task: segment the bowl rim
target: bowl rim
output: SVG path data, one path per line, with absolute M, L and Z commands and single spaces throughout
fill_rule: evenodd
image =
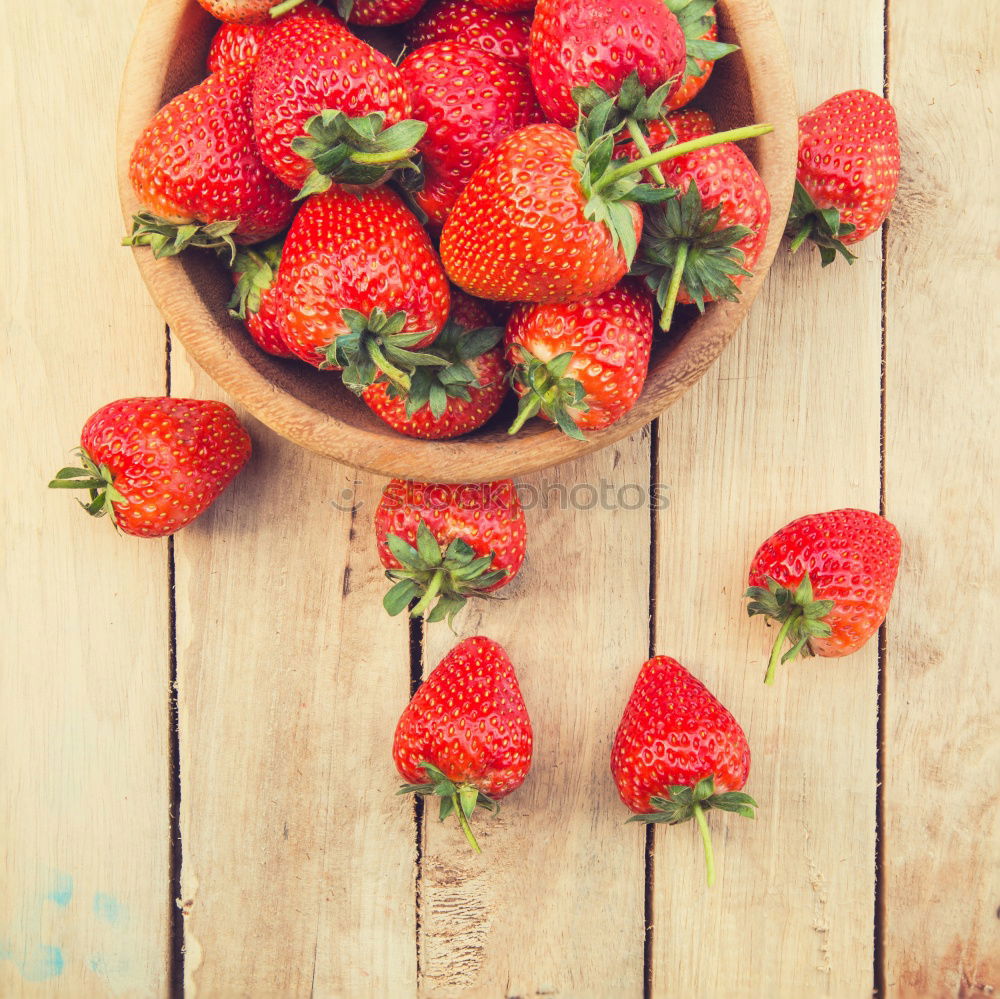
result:
M 357 426 L 319 409 L 274 384 L 235 348 L 208 308 L 200 301 L 178 257 L 156 260 L 147 247 L 132 248 L 136 262 L 153 299 L 171 329 L 197 364 L 254 417 L 294 443 L 340 462 L 375 474 L 433 481 L 473 482 L 508 478 L 550 467 L 600 450 L 632 434 L 657 417 L 703 375 L 734 336 L 764 282 L 780 242 L 793 191 L 797 150 L 796 100 L 788 55 L 778 24 L 766 0 L 717 0 L 720 16 L 740 40 L 748 70 L 750 100 L 758 120 L 773 123 L 775 131 L 756 140 L 758 167 L 771 201 L 771 225 L 754 275 L 745 282 L 738 302 L 714 302 L 660 358 L 636 405 L 617 423 L 578 442 L 539 420 L 531 432 L 504 438 L 500 447 L 496 435 L 469 436 L 435 442 L 401 435 L 386 425 L 375 430 Z M 137 138 L 161 105 L 171 50 L 162 39 L 176 39 L 186 19 L 209 16 L 192 0 L 147 0 L 128 56 L 120 95 L 116 147 L 119 195 L 126 225 L 140 208 L 128 178 L 129 157 Z

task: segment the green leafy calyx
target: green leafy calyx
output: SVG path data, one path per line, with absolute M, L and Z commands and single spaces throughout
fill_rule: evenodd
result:
M 819 246 L 822 267 L 829 266 L 840 253 L 850 264 L 857 258 L 844 244 L 843 238 L 854 232 L 856 228 L 852 223 L 841 222 L 839 210 L 832 208 L 820 209 L 803 185 L 797 180 L 785 233 L 792 240 L 790 250 L 794 253 L 808 238 Z
M 686 191 L 680 196 L 656 207 L 647 214 L 643 236 L 632 272 L 644 278 L 650 290 L 655 293 L 661 312 L 661 327 L 668 330 L 679 290 L 682 286 L 703 313 L 706 299 L 737 300 L 740 290 L 733 278 L 751 275 L 744 265 L 745 255 L 736 245 L 752 233 L 748 227 L 740 225 L 718 228 L 722 205 L 705 210 L 698 185 L 692 180 Z
M 698 64 L 698 60 L 705 62 L 713 62 L 726 55 L 738 50 L 739 46 L 702 39 L 716 21 L 712 8 L 718 0 L 665 0 L 667 7 L 675 14 L 685 36 L 687 50 L 686 76 L 702 76 L 705 72 Z
M 377 307 L 367 316 L 353 309 L 341 309 L 341 317 L 348 330 L 319 352 L 323 359 L 319 368 L 340 367 L 345 386 L 358 395 L 368 386 L 383 378 L 403 393 L 409 390 L 413 371 L 423 366 L 443 366 L 448 363 L 441 358 L 426 351 L 415 351 L 410 349 L 429 336 L 430 330 L 413 333 L 402 334 L 408 315 L 402 310 L 389 315 Z
M 49 483 L 49 488 L 70 489 L 88 489 L 90 502 L 78 501 L 83 509 L 96 518 L 108 515 L 117 530 L 118 524 L 113 503 L 127 503 L 126 498 L 114 487 L 114 477 L 108 466 L 103 463 L 96 463 L 82 447 L 73 451 L 80 461 L 80 466 L 63 467 Z
M 133 216 L 132 231 L 122 239 L 122 245 L 133 246 L 149 246 L 157 259 L 176 255 L 189 247 L 195 247 L 214 250 L 232 267 L 237 255 L 237 247 L 232 235 L 239 224 L 239 220 L 218 221 L 210 224 L 188 223 L 174 223 L 148 212 L 139 212 Z
M 427 622 L 446 620 L 453 627 L 454 618 L 469 596 L 479 595 L 508 577 L 508 570 L 494 568 L 495 551 L 478 557 L 472 547 L 462 539 L 453 539 L 444 550 L 426 524 L 422 520 L 417 527 L 416 548 L 395 534 L 388 534 L 386 541 L 387 547 L 402 568 L 386 570 L 386 577 L 394 584 L 383 599 L 383 606 L 390 615 L 396 616 L 412 603 L 411 616 L 420 618 L 430 609 Z
M 395 171 L 418 169 L 414 158 L 417 144 L 426 132 L 427 124 L 410 118 L 384 129 L 385 113 L 376 112 L 353 118 L 339 110 L 324 110 L 306 121 L 306 135 L 292 139 L 291 146 L 295 152 L 313 163 L 314 168 L 296 197 L 296 201 L 326 190 L 334 183 L 358 186 L 371 186 L 379 184 Z
M 477 806 L 492 812 L 499 811 L 499 803 L 494 800 L 470 783 L 458 783 L 450 779 L 438 768 L 427 762 L 423 762 L 418 765 L 425 771 L 429 781 L 421 784 L 403 784 L 396 793 L 401 794 L 413 793 L 421 795 L 434 795 L 440 798 L 439 818 L 442 822 L 454 812 L 470 845 L 476 853 L 481 852 L 469 822 Z
M 537 358 L 519 344 L 518 349 L 522 359 L 512 370 L 511 376 L 513 383 L 525 390 L 521 396 L 516 417 L 508 432 L 512 434 L 517 433 L 527 420 L 541 413 L 559 426 L 568 436 L 581 441 L 586 440 L 571 412 L 583 413 L 589 410 L 584 385 L 576 378 L 565 374 L 574 356 L 572 351 L 564 352 L 546 362 Z
M 830 626 L 824 619 L 834 609 L 834 600 L 815 600 L 812 584 L 808 572 L 794 590 L 784 587 L 770 577 L 766 577 L 767 587 L 749 587 L 743 596 L 751 601 L 746 608 L 749 616 L 764 615 L 780 623 L 781 628 L 773 646 L 764 683 L 772 684 L 779 660 L 783 663 L 789 662 L 801 654 L 809 655 L 813 654 L 809 644 L 811 638 L 828 636 L 831 632 Z M 791 643 L 791 647 L 782 655 L 781 650 L 786 639 Z
M 232 271 L 239 276 L 228 305 L 229 314 L 235 318 L 243 320 L 249 314 L 259 312 L 261 293 L 272 286 L 277 276 L 277 269 L 280 262 L 282 243 L 281 239 L 277 239 L 254 247 L 242 248 L 237 254 L 232 266 Z

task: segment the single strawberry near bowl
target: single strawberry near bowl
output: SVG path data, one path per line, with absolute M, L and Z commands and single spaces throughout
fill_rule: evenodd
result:
M 807 238 L 818 244 L 823 267 L 833 262 L 838 253 L 850 262 L 856 258 L 846 247 L 867 238 L 881 227 L 891 208 L 898 187 L 900 172 L 900 150 L 897 121 L 893 106 L 884 98 L 866 90 L 851 90 L 832 97 L 799 119 L 799 145 L 795 192 L 786 230 L 793 253 Z
M 285 240 L 275 293 L 275 308 L 285 341 L 294 355 L 321 369 L 342 371 L 345 384 L 358 394 L 382 376 L 406 392 L 412 370 L 422 365 L 447 365 L 441 358 L 415 350 L 433 343 L 446 322 L 450 304 L 449 285 L 428 236 L 400 196 L 388 187 L 351 191 L 335 186 L 304 201 Z
M 439 817 L 443 821 L 454 813 L 473 851 L 481 850 L 469 823 L 477 806 L 496 811 L 499 801 L 521 786 L 530 770 L 533 748 L 532 726 L 511 660 L 502 646 L 482 635 L 463 640 L 446 655 L 418 689 L 401 716 L 395 730 L 392 753 L 397 770 L 406 782 L 399 792 L 440 797 Z
M 123 240 L 128 245 L 149 245 L 157 257 L 174 255 L 190 245 L 216 249 L 234 258 L 237 244 L 250 244 L 271 238 L 287 227 L 294 213 L 293 192 L 268 171 L 257 148 L 250 118 L 251 64 L 243 63 L 215 74 L 170 101 L 154 117 L 135 144 L 129 163 L 130 183 L 143 210 L 134 216 L 132 233 Z
M 81 445 L 77 452 L 81 465 L 62 469 L 49 484 L 51 488 L 88 490 L 89 502 L 80 504 L 91 516 L 108 516 L 121 533 L 149 538 L 168 536 L 191 522 L 213 503 L 251 456 L 251 440 L 231 408 L 220 402 L 162 397 L 120 399 L 97 410 L 86 422 L 81 433 Z
M 447 324 L 431 346 L 424 349 L 445 361 L 443 366 L 418 366 L 410 376 L 410 386 L 406 391 L 386 380 L 377 381 L 363 390 L 362 396 L 367 405 L 386 423 L 404 435 L 428 439 L 447 439 L 463 435 L 481 427 L 497 412 L 508 392 L 507 371 L 502 343 L 504 328 L 495 324 L 480 303 L 456 289 L 451 290 L 452 311 Z
M 769 195 L 763 182 L 749 158 L 733 143 L 724 143 L 692 152 L 664 164 L 664 180 L 678 191 L 678 196 L 648 210 L 642 239 L 632 271 L 642 276 L 658 300 L 661 329 L 669 329 L 676 302 L 696 305 L 702 313 L 707 302 L 738 299 L 742 283 L 755 269 L 767 236 L 771 215 Z
M 584 441 L 583 431 L 599 430 L 612 425 L 633 407 L 645 383 L 653 337 L 652 308 L 649 293 L 637 282 L 628 279 L 611 290 L 593 298 L 566 303 L 520 306 L 508 322 L 506 341 L 514 388 L 520 397 L 518 413 L 509 433 L 517 433 L 528 419 L 538 414 L 558 425 L 567 435 Z
M 409 48 L 415 50 L 435 42 L 452 41 L 481 49 L 489 54 L 528 68 L 531 20 L 530 14 L 487 9 L 475 0 L 438 0 L 427 6 L 408 28 L 406 37 Z
M 860 649 L 878 630 L 886 616 L 896 580 L 901 553 L 900 535 L 894 525 L 879 515 L 866 510 L 844 509 L 798 518 L 776 532 L 760 546 L 751 563 L 746 594 L 748 615 L 763 615 L 781 625 L 770 654 L 765 683 L 773 683 L 778 663 L 792 660 L 801 654 L 834 657 L 846 656 Z M 781 654 L 786 640 L 791 647 Z
M 323 190 L 332 182 L 368 185 L 378 183 L 393 171 L 409 167 L 416 143 L 422 135 L 425 127 L 411 118 L 412 106 L 400 73 L 387 57 L 351 33 L 336 14 L 307 3 L 276 23 L 262 42 L 254 70 L 252 97 L 253 129 L 262 158 L 272 172 L 301 195 Z
M 694 819 L 702 836 L 709 887 L 714 883 L 714 856 L 705 812 L 713 808 L 754 818 L 756 801 L 743 791 L 750 772 L 750 753 L 746 735 L 734 717 L 702 683 L 673 658 L 658 655 L 643 664 L 616 733 L 611 754 L 611 770 L 622 801 L 636 814 L 628 821 L 675 824 Z
M 415 601 L 410 614 L 418 617 L 429 611 L 428 621 L 452 620 L 470 596 L 490 595 L 508 584 L 519 572 L 526 552 L 526 526 L 522 505 L 512 480 L 473 484 L 436 484 L 394 479 L 385 487 L 375 514 L 375 531 L 379 557 L 393 586 L 384 599 L 385 609 L 394 616 Z

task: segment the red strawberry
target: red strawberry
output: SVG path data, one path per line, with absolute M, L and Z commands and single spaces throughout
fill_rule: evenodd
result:
M 523 508 L 512 480 L 464 485 L 443 485 L 394 479 L 386 486 L 375 515 L 375 528 L 380 558 L 393 585 L 383 601 L 388 613 L 396 615 L 414 600 L 418 601 L 410 613 L 418 617 L 437 600 L 428 620 L 452 619 L 469 596 L 493 592 L 508 584 L 518 572 L 525 556 L 526 530 Z
M 667 95 L 680 85 L 685 66 L 685 38 L 677 19 L 663 0 L 538 0 L 532 25 L 530 48 L 531 76 L 541 104 L 549 119 L 567 126 L 575 125 L 578 117 L 578 109 L 571 92 L 574 87 L 595 83 L 611 94 L 616 95 L 631 72 L 637 72 L 640 84 L 648 95 L 667 84 Z
M 865 90 L 855 90 L 836 95 L 799 119 L 799 147 L 796 189 L 786 232 L 792 239 L 791 250 L 796 250 L 808 237 L 818 244 L 823 265 L 831 263 L 839 252 L 850 262 L 856 259 L 845 246 L 858 242 L 878 230 L 888 215 L 899 184 L 900 152 L 896 115 L 890 103 L 882 97 Z
M 717 42 L 718 33 L 714 0 L 664 0 L 677 18 L 686 40 L 686 66 L 680 86 L 672 91 L 665 105 L 671 110 L 678 109 L 689 103 L 704 87 L 710 76 L 716 60 L 738 49 L 738 46 Z
M 750 751 L 744 732 L 730 712 L 700 682 L 672 658 L 658 655 L 643 665 L 617 731 L 611 753 L 611 770 L 622 800 L 636 814 L 630 821 L 676 824 L 694 818 L 703 838 L 709 886 L 714 883 L 714 863 L 711 842 L 704 811 L 715 808 L 753 818 L 756 801 L 742 791 L 750 771 Z
M 879 515 L 863 510 L 846 509 L 801 517 L 779 530 L 760 546 L 751 563 L 745 597 L 749 598 L 748 614 L 763 614 L 782 624 L 773 647 L 764 683 L 772 684 L 778 661 L 787 662 L 801 653 L 826 657 L 846 656 L 858 650 L 875 634 L 885 618 L 893 591 L 902 548 L 897 528 Z M 782 656 L 781 651 L 786 638 L 793 646 Z
M 710 114 L 702 110 L 686 109 L 672 112 L 661 119 L 656 119 L 645 122 L 646 142 L 650 151 L 656 151 L 674 145 L 713 134 L 717 129 Z M 623 135 L 616 140 L 615 149 L 615 157 L 634 161 L 645 155 L 644 151 L 639 149 L 630 137 Z
M 241 250 L 231 268 L 236 284 L 229 306 L 230 316 L 243 320 L 253 340 L 265 351 L 278 357 L 291 357 L 295 356 L 288 348 L 283 336 L 275 309 L 277 299 L 274 291 L 281 254 L 282 241 L 276 240 L 262 246 Z
M 453 438 L 479 428 L 497 412 L 508 390 L 502 345 L 503 329 L 492 324 L 489 316 L 479 302 L 453 288 L 451 318 L 428 351 L 448 362 L 443 367 L 421 366 L 412 373 L 410 389 L 404 393 L 388 382 L 381 381 L 367 387 L 363 393 L 364 401 L 381 419 L 403 434 L 426 439 Z
M 399 67 L 412 99 L 414 115 L 429 126 L 418 147 L 423 157 L 426 182 L 433 191 L 448 190 L 450 198 L 434 194 L 425 201 L 417 191 L 414 199 L 435 223 L 443 224 L 448 211 L 482 160 L 509 134 L 543 117 L 526 70 L 471 46 L 445 41 L 426 46 L 407 56 Z
M 420 12 L 426 0 L 338 0 L 337 4 L 338 12 L 344 20 L 361 25 L 394 25 L 410 20 Z
M 737 300 L 743 280 L 752 274 L 763 248 L 770 222 L 770 202 L 766 187 L 747 156 L 733 143 L 724 143 L 682 155 L 664 165 L 664 180 L 679 191 L 678 197 L 651 208 L 646 217 L 645 228 L 633 272 L 644 276 L 650 289 L 655 292 L 661 311 L 660 327 L 669 329 L 675 303 L 694 304 L 703 312 L 705 303 L 720 299 Z
M 393 759 L 400 774 L 408 783 L 400 790 L 441 797 L 440 820 L 454 812 L 472 849 L 480 851 L 468 821 L 478 804 L 495 811 L 497 801 L 521 786 L 531 766 L 533 738 L 529 716 L 509 657 L 499 644 L 479 635 L 458 643 L 421 685 L 398 721 L 393 742 Z
M 528 68 L 531 17 L 526 14 L 489 10 L 473 0 L 437 0 L 428 5 L 410 27 L 407 34 L 407 42 L 412 50 L 440 41 L 453 41 L 479 48 L 489 54 Z
M 226 23 L 255 24 L 267 22 L 271 17 L 271 8 L 276 4 L 278 0 L 198 0 L 199 4 L 216 18 Z
M 297 10 L 274 25 L 261 45 L 254 75 L 252 109 L 254 131 L 263 158 L 273 172 L 293 188 L 301 189 L 308 183 L 307 194 L 323 189 L 333 179 L 343 183 L 373 183 L 384 177 L 385 169 L 374 170 L 393 154 L 386 166 L 409 165 L 408 157 L 424 129 L 417 127 L 415 137 L 410 122 L 411 105 L 400 73 L 388 58 L 351 34 L 336 15 L 311 5 Z M 353 152 L 344 164 L 335 153 L 346 145 Z M 405 127 L 393 131 L 390 126 L 406 123 Z M 377 165 L 368 160 L 374 153 Z
M 151 245 L 156 256 L 174 255 L 189 245 L 226 249 L 232 258 L 235 253 L 234 243 L 253 243 L 272 237 L 287 226 L 294 211 L 291 192 L 267 170 L 256 147 L 249 116 L 251 65 L 242 64 L 214 75 L 170 101 L 147 126 L 133 149 L 129 170 L 130 182 L 145 211 L 134 216 L 133 231 L 124 241 L 132 245 Z
M 524 12 L 532 10 L 535 6 L 535 0 L 475 0 L 483 7 L 491 10 L 509 13 Z
M 256 24 L 223 23 L 216 32 L 211 43 L 207 60 L 209 73 L 213 73 L 246 62 L 255 63 L 261 42 L 271 28 L 270 23 Z
M 336 186 L 305 201 L 286 237 L 276 289 L 276 308 L 287 345 L 297 356 L 318 367 L 344 369 L 344 383 L 359 393 L 382 372 L 403 389 L 409 386 L 407 372 L 413 364 L 443 363 L 410 350 L 431 344 L 444 326 L 449 310 L 448 283 L 427 234 L 399 196 L 387 186 L 355 193 Z
M 554 422 L 569 435 L 583 441 L 582 431 L 601 429 L 614 423 L 633 407 L 642 390 L 646 377 L 653 335 L 652 312 L 648 293 L 636 282 L 625 281 L 602 295 L 576 302 L 519 307 L 509 321 L 507 331 L 508 358 L 514 367 L 513 384 L 521 399 L 518 415 L 509 432 L 517 432 L 527 419 L 539 413 Z
M 109 515 L 117 528 L 127 534 L 144 537 L 162 537 L 173 533 L 194 520 L 218 497 L 251 455 L 250 439 L 231 408 L 220 402 L 162 397 L 124 399 L 106 405 L 94 413 L 83 427 L 78 453 L 83 467 L 63 468 L 49 486 L 55 488 L 87 488 L 91 502 L 82 505 L 93 516 Z

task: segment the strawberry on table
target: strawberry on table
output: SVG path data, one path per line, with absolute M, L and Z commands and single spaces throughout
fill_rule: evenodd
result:
M 275 290 L 281 255 L 282 241 L 278 239 L 265 244 L 240 250 L 231 269 L 236 283 L 229 305 L 230 315 L 243 321 L 253 340 L 266 352 L 278 357 L 294 357 L 285 341 L 275 309 L 277 302 Z
M 257 148 L 249 115 L 252 65 L 245 63 L 209 76 L 206 80 L 173 99 L 159 111 L 137 141 L 129 163 L 129 180 L 144 211 L 134 216 L 132 233 L 123 242 L 132 245 L 150 245 L 157 257 L 173 255 L 190 245 L 219 249 L 235 257 L 235 243 L 254 243 L 273 237 L 287 226 L 294 212 L 292 192 L 268 171 Z
M 611 770 L 622 801 L 636 814 L 628 821 L 676 824 L 694 818 L 703 841 L 709 887 L 714 883 L 714 858 L 705 811 L 715 808 L 753 818 L 756 802 L 742 790 L 750 772 L 750 753 L 746 736 L 734 717 L 700 682 L 671 657 L 657 656 L 643 664 L 617 731 L 611 753 Z
M 408 55 L 399 67 L 411 97 L 414 116 L 427 124 L 427 130 L 417 146 L 423 158 L 425 189 L 414 194 L 416 202 L 435 224 L 443 224 L 450 208 L 482 160 L 506 136 L 543 117 L 526 70 L 472 46 L 445 40 L 426 46 Z
M 399 720 L 393 740 L 392 759 L 406 783 L 399 792 L 438 796 L 441 800 L 439 815 L 442 821 L 454 812 L 471 847 L 478 853 L 480 849 L 469 823 L 477 805 L 496 811 L 498 801 L 520 787 L 531 766 L 533 739 L 531 724 L 512 663 L 502 646 L 486 637 L 478 636 L 462 641 L 449 652 L 418 689 Z
M 162 537 L 173 533 L 194 520 L 218 497 L 251 455 L 251 440 L 231 408 L 220 402 L 163 397 L 122 399 L 102 407 L 87 420 L 81 433 L 80 466 L 63 468 L 49 484 L 51 488 L 82 488 L 89 491 L 90 503 L 80 503 L 93 517 L 108 515 L 120 532 L 141 537 Z
M 749 601 L 748 615 L 762 614 L 781 625 L 770 656 L 765 683 L 772 684 L 778 663 L 790 661 L 800 654 L 834 657 L 846 656 L 860 649 L 878 630 L 885 618 L 894 588 L 901 552 L 900 536 L 894 525 L 877 514 L 855 508 L 804 516 L 784 526 L 761 545 L 751 562 L 745 596 Z M 781 655 L 786 638 L 792 647 Z
M 207 62 L 209 74 L 246 62 L 252 64 L 256 61 L 261 42 L 271 27 L 270 22 L 258 24 L 245 24 L 224 22 L 219 28 L 213 37 L 209 50 Z
M 743 280 L 752 274 L 763 249 L 770 221 L 770 200 L 764 183 L 746 155 L 733 143 L 725 143 L 688 153 L 664 165 L 665 181 L 679 192 L 677 197 L 649 209 L 633 272 L 644 277 L 661 310 L 660 327 L 669 330 L 675 303 L 696 304 L 703 313 L 705 303 L 720 299 L 737 300 Z
M 385 609 L 394 616 L 416 600 L 410 614 L 419 618 L 433 605 L 427 620 L 432 622 L 446 618 L 451 621 L 470 596 L 492 593 L 507 585 L 520 570 L 526 551 L 526 525 L 522 506 L 512 480 L 473 484 L 435 484 L 394 479 L 385 488 L 374 517 L 378 551 L 388 579 L 394 583 L 384 599 Z
M 715 61 L 737 50 L 738 46 L 717 42 L 718 30 L 714 4 L 716 0 L 664 0 L 678 20 L 686 41 L 686 63 L 683 77 L 679 86 L 672 91 L 666 102 L 666 107 L 673 111 L 683 107 L 696 97 L 704 87 L 710 77 Z
M 411 166 L 410 156 L 425 127 L 411 119 L 411 103 L 399 71 L 388 58 L 351 33 L 335 14 L 307 3 L 275 24 L 261 44 L 253 77 L 252 116 L 255 135 L 264 163 L 288 185 L 303 195 L 326 189 L 331 181 L 364 185 L 377 183 L 395 169 Z
M 506 340 L 509 360 L 513 368 L 513 386 L 521 397 L 518 414 L 509 432 L 516 433 L 530 417 L 539 414 L 557 424 L 568 435 L 584 441 L 583 431 L 602 429 L 616 422 L 635 405 L 645 383 L 653 336 L 652 310 L 649 294 L 636 282 L 626 280 L 611 290 L 593 298 L 572 302 L 518 307 L 508 323 Z
M 288 348 L 300 358 L 322 369 L 342 369 L 345 384 L 358 394 L 382 374 L 404 391 L 409 388 L 409 371 L 422 364 L 445 365 L 447 361 L 415 350 L 433 343 L 447 319 L 450 302 L 448 282 L 426 232 L 398 194 L 386 187 L 354 192 L 335 186 L 304 201 L 285 240 L 276 289 L 276 310 Z
M 853 90 L 834 96 L 800 118 L 797 181 L 786 232 L 792 239 L 791 248 L 793 252 L 808 238 L 818 244 L 823 267 L 834 261 L 838 253 L 850 262 L 856 259 L 846 246 L 861 241 L 879 229 L 890 211 L 898 186 L 900 171 L 900 151 L 896 115 L 889 101 L 867 90 Z
M 448 323 L 428 350 L 446 362 L 445 366 L 420 366 L 410 375 L 410 388 L 404 392 L 388 381 L 379 381 L 365 388 L 362 396 L 367 405 L 385 422 L 404 435 L 427 439 L 445 439 L 460 436 L 482 426 L 496 413 L 508 392 L 507 371 L 502 344 L 504 329 L 493 324 L 490 317 L 478 302 L 456 289 L 452 289 L 452 311 Z
M 531 19 L 529 14 L 491 10 L 472 0 L 437 0 L 426 7 L 408 29 L 407 44 L 414 50 L 438 41 L 452 41 L 479 48 L 489 54 L 528 68 Z

